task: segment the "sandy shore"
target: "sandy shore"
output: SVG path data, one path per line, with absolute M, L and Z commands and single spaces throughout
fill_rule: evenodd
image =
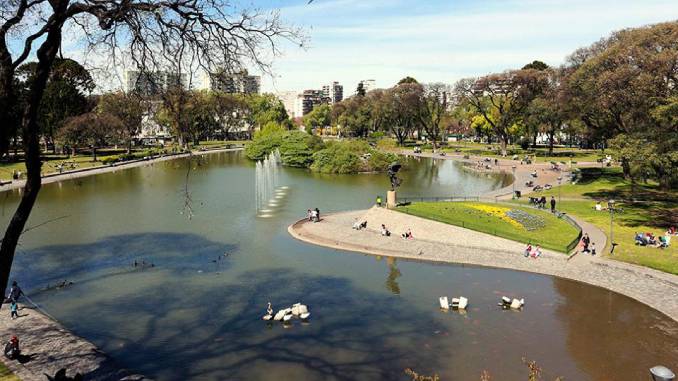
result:
M 165 161 L 188 157 L 192 155 L 204 155 L 208 154 L 243 150 L 242 146 L 237 148 L 219 149 L 200 151 L 194 151 L 188 153 L 164 156 L 146 160 L 142 159 L 125 162 L 113 165 L 106 165 L 70 171 L 66 171 L 60 174 L 55 173 L 43 175 L 42 184 L 46 184 L 90 176 L 143 166 Z M 0 192 L 23 188 L 25 184 L 25 180 L 18 180 L 4 185 L 0 185 Z
M 545 250 L 543 256 L 537 259 L 523 257 L 524 244 L 474 231 L 377 207 L 368 210 L 345 212 L 326 215 L 321 223 L 312 223 L 302 220 L 289 226 L 288 231 L 296 239 L 317 245 L 336 249 L 376 255 L 437 262 L 467 264 L 510 269 L 543 274 L 565 278 L 604 288 L 632 298 L 653 308 L 678 321 L 678 276 L 635 265 L 619 262 L 598 256 L 593 257 L 587 254 L 580 254 L 570 258 L 566 255 Z M 358 231 L 351 229 L 355 220 L 368 221 L 368 229 Z M 394 234 L 390 237 L 382 237 L 377 229 L 383 222 Z M 398 236 L 407 229 L 411 229 L 415 240 L 404 240 Z

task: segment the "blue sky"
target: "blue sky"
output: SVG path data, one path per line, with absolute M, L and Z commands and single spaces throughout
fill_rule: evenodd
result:
M 389 87 L 408 74 L 423 82 L 438 81 L 452 83 L 461 78 L 519 67 L 537 58 L 553 66 L 563 63 L 565 57 L 578 47 L 588 45 L 615 30 L 678 19 L 678 0 L 490 0 L 464 1 L 447 0 L 316 0 L 307 6 L 307 0 L 261 0 L 251 3 L 257 8 L 280 8 L 283 20 L 305 28 L 310 41 L 306 50 L 285 44 L 283 55 L 274 61 L 274 78 L 264 77 L 262 81 L 264 91 L 301 90 L 307 88 L 317 88 L 335 79 L 344 85 L 346 94 L 352 92 L 360 79 L 375 79 L 378 87 Z

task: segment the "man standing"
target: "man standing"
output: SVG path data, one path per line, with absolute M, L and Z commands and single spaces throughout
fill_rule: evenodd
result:
M 554 213 L 555 213 L 556 201 L 554 197 L 555 196 L 552 196 L 550 202 L 551 208 L 551 212 Z
M 382 199 L 380 195 L 378 195 L 376 199 L 376 203 L 378 207 L 381 207 L 382 205 Z

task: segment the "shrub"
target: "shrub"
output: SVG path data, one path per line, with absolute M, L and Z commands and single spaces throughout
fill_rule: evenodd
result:
M 313 163 L 311 167 L 312 170 L 324 173 L 350 173 L 380 171 L 385 171 L 391 163 L 397 159 L 395 154 L 381 152 L 372 148 L 364 141 L 355 140 L 353 141 L 343 141 L 331 142 L 323 149 L 317 152 L 313 156 Z
M 387 138 L 383 138 L 377 141 L 377 148 L 381 150 L 391 150 L 396 149 L 398 144 L 396 140 L 395 139 Z
M 302 131 L 289 131 L 283 135 L 281 143 L 279 147 L 283 164 L 287 166 L 307 168 L 313 163 L 313 153 L 323 148 L 323 142 L 319 137 L 311 135 Z

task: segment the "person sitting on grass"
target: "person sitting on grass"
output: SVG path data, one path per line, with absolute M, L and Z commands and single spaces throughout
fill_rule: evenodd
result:
M 670 226 L 666 233 L 666 234 L 670 236 L 674 235 L 672 236 L 678 235 L 678 232 L 675 226 Z
M 646 243 L 644 235 L 641 233 L 635 233 L 635 244 L 637 245 L 644 246 L 648 243 Z
M 603 209 L 603 207 L 600 201 L 597 201 L 594 207 L 595 210 L 598 211 L 602 211 Z
M 671 236 L 667 234 L 663 236 L 661 236 L 659 237 L 657 247 L 662 248 L 667 248 L 669 245 Z
M 381 235 L 383 236 L 387 236 L 387 237 L 391 235 L 390 231 L 388 230 L 384 224 L 382 224 L 381 227 Z

